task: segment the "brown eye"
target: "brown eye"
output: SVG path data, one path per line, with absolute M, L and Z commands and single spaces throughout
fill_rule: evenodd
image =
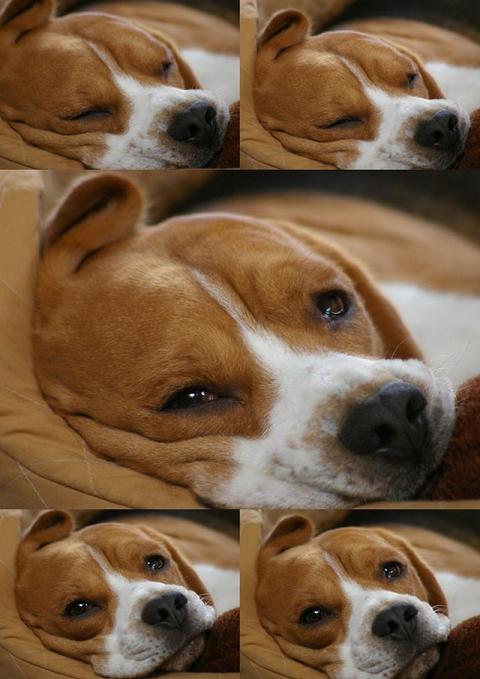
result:
M 304 626 L 311 626 L 319 623 L 324 621 L 329 618 L 334 617 L 334 613 L 331 611 L 318 606 L 313 606 L 303 610 L 300 616 L 299 623 Z
M 100 609 L 100 606 L 94 602 L 87 600 L 83 600 L 79 599 L 71 602 L 65 607 L 64 614 L 65 617 L 73 618 L 77 618 L 93 612 Z
M 403 564 L 395 561 L 383 563 L 381 567 L 381 572 L 384 577 L 388 580 L 393 580 L 397 579 L 402 576 L 405 570 Z
M 351 307 L 351 303 L 348 296 L 342 291 L 333 290 L 328 292 L 320 293 L 315 296 L 315 304 L 324 319 L 330 321 L 338 320 L 346 316 Z
M 410 88 L 414 87 L 416 83 L 418 78 L 418 74 L 416 73 L 409 73 L 411 74 L 407 74 L 406 78 L 407 82 L 407 86 Z
M 161 409 L 162 411 L 188 409 L 206 405 L 220 399 L 220 396 L 204 386 L 198 385 L 194 385 L 174 393 L 166 402 Z
M 162 556 L 157 554 L 153 554 L 146 557 L 144 561 L 146 568 L 151 571 L 158 571 L 164 569 L 167 564 L 167 560 Z
M 170 74 L 173 68 L 173 61 L 164 61 L 162 65 L 161 71 L 162 75 L 167 76 Z

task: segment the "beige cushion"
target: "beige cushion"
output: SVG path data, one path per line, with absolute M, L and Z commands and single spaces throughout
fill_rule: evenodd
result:
M 171 485 L 96 457 L 79 437 L 45 402 L 35 380 L 31 356 L 30 331 L 33 302 L 33 287 L 38 255 L 38 206 L 41 187 L 41 172 L 12 170 L 2 173 L 0 182 L 0 368 L 0 507 L 23 508 L 43 507 L 94 508 L 120 506 L 186 508 L 199 508 L 199 503 L 187 489 Z
M 99 679 L 88 664 L 61 655 L 45 648 L 40 640 L 20 619 L 17 612 L 14 595 L 15 556 L 20 534 L 21 517 L 17 515 L 0 515 L 0 678 L 5 679 Z M 237 679 L 239 674 L 181 673 L 161 674 L 160 677 L 171 677 L 171 679 Z

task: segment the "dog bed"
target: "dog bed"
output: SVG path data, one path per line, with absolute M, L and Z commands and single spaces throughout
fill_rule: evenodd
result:
M 306 169 L 329 170 L 338 169 L 334 166 L 318 162 L 289 151 L 260 124 L 255 112 L 253 93 L 253 85 L 255 69 L 257 36 L 263 19 L 272 13 L 272 3 L 267 0 L 241 0 L 241 61 L 242 65 L 241 84 L 240 166 L 244 169 Z M 343 0 L 330 0 L 318 4 L 297 1 L 289 4 L 275 5 L 279 9 L 292 6 L 305 9 L 314 22 L 314 26 L 317 31 L 334 19 L 349 4 L 354 3 Z M 472 116 L 472 129 L 469 136 L 464 157 L 455 169 L 480 169 L 480 112 L 475 112 Z
M 2 604 L 0 612 L 0 677 L 7 679 L 98 679 L 98 675 L 94 674 L 89 665 L 77 660 L 66 657 L 46 649 L 36 635 L 22 622 L 17 613 L 14 595 L 15 555 L 20 535 L 21 517 L 19 512 L 0 514 L 0 534 L 1 538 L 0 557 L 0 600 Z M 177 679 L 237 679 L 238 673 L 187 672 L 162 674 L 157 677 L 170 677 Z
M 313 679 L 321 677 L 328 677 L 325 673 L 309 668 L 294 660 L 284 656 L 271 636 L 264 630 L 258 618 L 255 601 L 257 555 L 262 538 L 262 513 L 253 510 L 242 512 L 241 539 L 241 570 L 242 574 L 241 587 L 241 657 L 242 679 Z M 477 679 L 480 674 L 480 657 L 478 650 L 480 643 L 480 616 L 476 616 L 456 627 L 453 631 L 439 664 L 428 679 Z M 331 524 L 324 526 L 325 531 L 340 522 L 342 515 L 340 512 L 337 522 L 334 516 L 330 516 Z
M 33 301 L 33 284 L 38 254 L 38 209 L 42 175 L 33 171 L 9 171 L 2 174 L 0 188 L 0 323 L 2 328 L 0 355 L 0 506 L 16 508 L 42 507 L 101 508 L 120 506 L 186 508 L 199 508 L 199 503 L 189 491 L 103 460 L 92 454 L 74 431 L 59 417 L 52 412 L 39 391 L 33 371 L 30 343 L 30 330 Z

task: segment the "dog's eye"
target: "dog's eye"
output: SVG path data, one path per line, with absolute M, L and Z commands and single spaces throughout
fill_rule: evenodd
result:
M 348 312 L 351 306 L 349 298 L 343 291 L 334 290 L 322 293 L 318 293 L 315 297 L 315 305 L 320 312 L 323 318 L 329 321 L 335 321 L 345 316 Z
M 176 410 L 192 408 L 202 406 L 219 400 L 219 395 L 214 393 L 207 388 L 200 385 L 195 385 L 178 391 L 171 396 L 162 407 L 161 410 Z
M 402 576 L 405 570 L 403 564 L 395 561 L 387 562 L 381 565 L 381 569 L 382 575 L 388 580 L 394 580 Z
M 343 117 L 345 118 L 340 118 L 329 124 L 324 126 L 326 129 L 330 129 L 342 127 L 355 126 L 363 123 L 363 119 L 358 117 Z
M 172 70 L 173 66 L 173 61 L 164 61 L 160 69 L 161 75 L 168 76 Z
M 407 86 L 410 88 L 414 87 L 418 78 L 419 77 L 417 73 L 408 73 L 406 77 Z
M 67 120 L 73 121 L 82 120 L 95 119 L 99 119 L 108 117 L 112 115 L 112 111 L 109 109 L 105 109 L 98 107 L 91 107 L 93 108 L 83 110 L 83 111 L 67 118 Z
M 77 618 L 85 615 L 99 609 L 101 607 L 92 601 L 79 599 L 71 602 L 66 606 L 64 612 L 64 616 L 73 618 Z
M 318 606 L 313 606 L 303 610 L 300 616 L 299 621 L 301 625 L 308 626 L 314 625 L 334 616 L 333 612 Z
M 163 556 L 156 554 L 150 555 L 145 558 L 144 562 L 147 569 L 153 571 L 158 571 L 164 569 L 167 563 L 167 561 Z

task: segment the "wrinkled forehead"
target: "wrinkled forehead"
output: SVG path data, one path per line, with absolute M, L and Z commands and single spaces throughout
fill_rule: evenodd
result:
M 310 40 L 317 50 L 333 55 L 337 58 L 337 67 L 341 70 L 340 61 L 343 65 L 343 69 L 349 70 L 359 83 L 381 84 L 387 82 L 400 86 L 404 84 L 405 74 L 417 70 L 417 64 L 411 57 L 394 44 L 383 40 L 375 36 L 347 31 L 337 31 L 315 36 Z

